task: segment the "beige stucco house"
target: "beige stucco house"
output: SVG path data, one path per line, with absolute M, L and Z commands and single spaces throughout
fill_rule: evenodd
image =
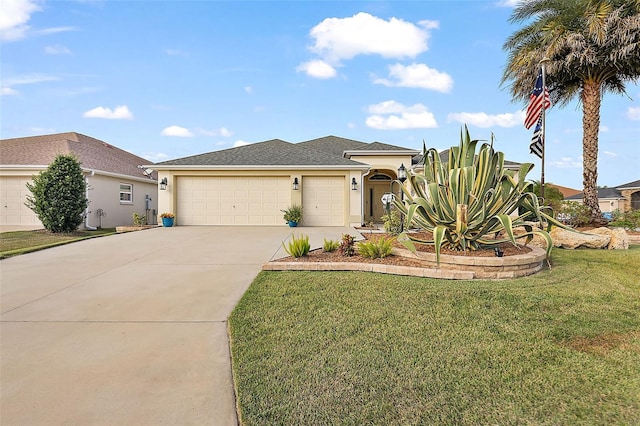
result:
M 0 140 L 0 225 L 30 228 L 38 228 L 42 226 L 35 213 L 25 206 L 26 197 L 31 194 L 26 186 L 33 176 L 46 169 L 58 154 L 74 155 L 80 162 L 88 186 L 87 195 L 89 202 L 84 224 L 86 228 L 101 227 L 105 228 L 133 224 L 132 214 L 137 213 L 151 218 L 150 223 L 154 223 L 157 215 L 157 174 L 151 170 L 140 166 L 149 161 L 102 141 L 77 133 L 66 133 Z
M 378 142 L 366 143 L 334 136 L 328 136 L 294 144 L 277 139 L 163 162 L 146 166 L 158 171 L 159 181 L 166 181 L 166 186 L 158 192 L 159 211 L 176 213 L 176 225 L 248 225 L 285 226 L 282 210 L 293 204 L 303 205 L 303 226 L 351 226 L 380 221 L 385 212 L 381 197 L 392 190 L 391 186 L 402 164 L 407 169 L 417 166 L 421 151 Z M 399 189 L 396 183 L 392 191 L 398 193 Z M 441 154 L 447 159 L 447 152 Z
M 611 218 L 611 213 L 617 210 L 623 212 L 640 209 L 640 180 L 635 181 L 611 187 L 601 188 L 598 189 L 598 201 L 601 212 L 608 218 Z M 579 202 L 583 202 L 583 193 L 581 192 L 565 198 L 565 200 Z

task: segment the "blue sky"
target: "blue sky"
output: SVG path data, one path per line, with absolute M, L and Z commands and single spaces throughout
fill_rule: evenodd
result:
M 501 45 L 518 27 L 507 22 L 514 5 L 504 1 L 281 1 L 67 1 L 3 0 L 0 16 L 1 54 L 1 138 L 73 131 L 92 136 L 153 161 L 162 161 L 276 138 L 297 142 L 330 135 L 420 149 L 424 139 L 429 147 L 444 149 L 458 143 L 461 124 L 467 123 L 473 138 L 488 139 L 493 131 L 496 147 L 510 160 L 537 164 L 527 178 L 540 180 L 540 160 L 528 152 L 532 131 L 523 128 L 525 102 L 512 103 L 507 87 L 499 87 L 506 57 Z M 598 185 L 613 186 L 640 179 L 640 85 L 629 84 L 626 96 L 606 94 L 602 104 Z M 577 101 L 565 107 L 548 109 L 545 181 L 582 189 L 582 113 Z

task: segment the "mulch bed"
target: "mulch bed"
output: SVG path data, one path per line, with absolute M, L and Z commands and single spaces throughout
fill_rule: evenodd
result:
M 309 252 L 309 254 L 300 258 L 288 257 L 277 259 L 278 262 L 340 262 L 370 263 L 408 266 L 425 267 L 422 263 L 416 260 L 392 255 L 384 258 L 374 259 L 364 257 L 357 254 L 350 256 L 343 256 L 338 249 L 332 252 L 325 252 L 321 249 L 317 249 Z M 474 251 L 468 250 L 465 252 L 452 250 L 445 247 L 441 247 L 441 254 L 448 255 L 475 257 L 495 257 L 493 245 L 491 248 Z M 498 245 L 503 252 L 505 257 L 510 256 L 528 253 L 532 249 L 519 245 L 516 247 L 509 242 Z M 384 233 L 368 233 L 364 231 L 361 233 L 365 239 L 372 240 L 376 240 L 382 238 L 389 238 L 392 236 Z M 417 251 L 431 253 L 435 253 L 435 249 L 433 245 L 416 244 Z M 416 238 L 425 239 L 431 239 L 431 234 L 423 232 L 413 234 Z M 396 241 L 393 245 L 399 248 L 405 248 L 402 244 Z

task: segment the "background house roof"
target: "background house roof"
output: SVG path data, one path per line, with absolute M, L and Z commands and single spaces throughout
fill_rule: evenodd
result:
M 602 200 L 603 199 L 620 199 L 624 198 L 619 190 L 615 188 L 608 187 L 606 188 L 599 188 L 597 191 L 598 195 L 598 199 Z M 578 192 L 580 193 L 564 198 L 567 200 L 583 200 L 583 192 Z
M 65 133 L 0 140 L 0 164 L 4 166 L 48 166 L 54 160 L 57 155 L 75 155 L 81 164 L 82 169 L 86 169 L 147 179 L 139 165 L 151 163 L 149 161 L 97 139 L 73 132 Z M 156 180 L 158 174 L 154 172 L 150 175 Z
M 298 166 L 365 166 L 361 163 L 343 158 L 341 151 L 338 156 L 331 152 L 316 150 L 312 146 L 303 144 L 294 144 L 277 139 L 267 141 L 181 158 L 162 162 L 155 164 L 161 166 L 171 165 L 180 166 Z
M 633 189 L 640 188 L 640 180 L 638 180 L 624 184 L 616 186 L 616 189 L 622 190 L 629 189 Z
M 577 194 L 581 194 L 581 191 L 576 189 L 566 187 L 554 184 L 549 183 L 544 185 L 549 186 L 556 188 L 557 189 L 558 189 L 565 199 L 566 198 Z
M 449 159 L 449 148 L 438 153 L 438 154 L 442 163 L 447 163 Z M 511 169 L 519 169 L 521 163 L 510 161 L 505 159 L 504 164 L 506 168 Z M 412 158 L 412 165 L 419 164 L 423 159 L 423 154 L 418 154 Z

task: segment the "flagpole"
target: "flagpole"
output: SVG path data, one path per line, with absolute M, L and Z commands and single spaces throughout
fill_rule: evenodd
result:
M 540 197 L 544 199 L 545 185 L 545 157 L 546 135 L 546 127 L 545 123 L 546 117 L 546 102 L 545 98 L 546 82 L 545 64 L 551 60 L 545 56 L 540 62 L 541 67 L 542 81 L 542 91 L 541 95 L 543 100 L 541 129 L 542 135 L 542 145 L 541 168 L 541 180 Z

